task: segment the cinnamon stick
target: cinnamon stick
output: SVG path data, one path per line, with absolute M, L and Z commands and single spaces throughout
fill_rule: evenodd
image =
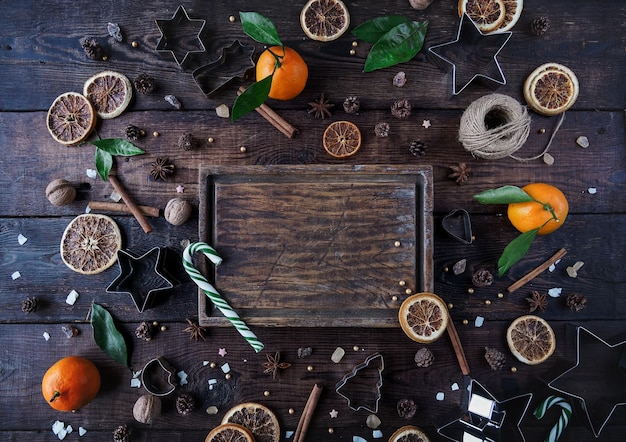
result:
M 320 397 L 322 391 L 322 387 L 317 384 L 315 384 L 310 394 L 299 421 L 293 439 L 294 442 L 303 442 L 305 435 Z
M 254 109 L 277 129 L 282 133 L 289 138 L 293 138 L 298 131 L 298 129 L 296 128 L 281 117 L 267 105 L 264 103 L 258 107 Z M 242 94 L 246 89 L 243 85 L 238 90 L 238 95 Z
M 139 208 L 130 197 L 117 178 L 117 176 L 113 174 L 109 174 L 108 178 L 115 190 L 122 198 L 135 218 L 136 218 L 145 233 L 149 233 L 153 230 L 150 225 Z
M 128 213 L 132 213 L 130 209 L 127 205 L 122 203 L 109 202 L 93 201 L 88 202 L 88 207 L 93 210 L 98 210 L 116 212 Z M 145 216 L 156 217 L 160 217 L 160 212 L 159 208 L 148 206 L 138 205 L 138 207 L 142 212 Z
M 462 345 L 459 337 L 453 322 L 451 318 L 449 317 L 447 328 L 448 333 L 462 373 L 464 375 L 469 375 L 470 371 L 469 367 Z
M 531 271 L 514 283 L 507 288 L 508 293 L 512 293 L 526 284 L 536 277 L 540 274 L 565 256 L 567 252 L 564 248 L 560 248 L 554 255 Z

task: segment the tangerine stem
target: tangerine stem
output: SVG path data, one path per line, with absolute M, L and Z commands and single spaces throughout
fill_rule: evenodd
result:
M 285 54 L 284 46 L 280 46 L 283 50 L 283 55 L 281 56 L 274 53 L 271 49 L 272 48 L 268 48 L 269 53 L 273 55 L 271 56 L 274 56 L 275 60 L 274 72 L 279 68 L 282 66 L 282 59 L 284 58 Z
M 54 393 L 53 397 L 48 401 L 51 403 L 56 399 L 61 396 L 61 393 L 59 391 L 55 390 Z

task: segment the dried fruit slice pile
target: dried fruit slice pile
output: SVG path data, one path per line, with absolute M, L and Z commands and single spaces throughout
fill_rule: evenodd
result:
M 572 70 L 565 66 L 557 63 L 546 63 L 535 69 L 526 79 L 523 90 L 525 99 L 527 103 L 534 111 L 543 115 L 551 116 L 560 114 L 570 108 L 575 102 L 579 93 L 579 85 L 577 77 Z
M 256 442 L 280 442 L 280 427 L 276 416 L 270 409 L 263 405 L 256 403 L 249 402 L 237 405 L 227 411 L 222 420 L 222 424 L 234 423 L 242 426 L 251 432 Z
M 243 426 L 231 423 L 222 424 L 213 429 L 206 437 L 205 442 L 255 442 L 255 441 L 251 433 L 245 428 Z
M 465 12 L 483 33 L 503 32 L 512 29 L 519 19 L 523 8 L 523 0 L 459 0 L 458 5 L 458 13 L 461 17 Z

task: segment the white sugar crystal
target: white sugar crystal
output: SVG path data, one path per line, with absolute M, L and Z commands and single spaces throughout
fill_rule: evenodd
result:
M 451 386 L 451 390 L 454 391 L 455 391 L 459 390 L 459 386 L 458 383 L 453 383 Z
M 87 169 L 86 171 L 86 175 L 90 178 L 95 179 L 98 175 L 97 171 L 94 169 Z
M 52 426 L 52 430 L 55 435 L 56 435 L 62 430 L 66 427 L 65 426 L 64 422 L 58 421 L 57 419 Z
M 442 392 L 438 392 L 436 395 L 436 400 L 441 401 L 443 401 L 445 397 L 445 394 Z
M 43 335 L 44 338 L 47 342 L 50 338 L 50 334 L 48 332 L 44 332 Z
M 555 268 L 556 270 L 556 266 L 555 264 L 551 264 L 548 269 L 549 272 L 554 272 Z
M 87 432 L 87 431 L 84 427 L 80 427 L 79 426 L 78 431 L 79 436 L 84 436 Z
M 337 347 L 334 351 L 331 356 L 331 361 L 335 363 L 339 363 L 341 361 L 345 354 L 345 350 L 341 347 Z
M 188 383 L 187 378 L 188 376 L 185 371 L 179 371 L 177 374 L 180 380 L 180 385 L 185 385 Z
M 226 104 L 222 104 L 215 108 L 217 116 L 223 118 L 229 118 L 230 114 L 229 108 Z
M 57 438 L 58 436 L 59 440 L 63 440 L 67 435 L 67 432 L 64 428 L 60 430 L 58 434 L 57 432 Z
M 85 213 L 91 213 L 92 210 L 91 209 L 88 205 L 85 208 L 84 214 Z
M 70 425 L 69 424 L 66 428 L 67 435 L 68 434 L 69 434 L 73 432 L 73 427 Z
M 221 368 L 224 373 L 229 373 L 231 369 L 228 363 L 226 363 L 222 365 Z
M 203 360 L 203 366 L 205 366 L 209 365 L 210 362 L 205 360 L 204 362 Z
M 135 378 L 134 378 L 130 380 L 130 387 L 133 388 L 140 388 L 141 386 L 141 382 L 139 379 Z
M 372 435 L 373 438 L 378 439 L 378 438 L 382 438 L 383 434 L 381 430 L 373 430 Z
M 16 272 L 13 272 L 11 276 L 13 280 L 15 280 L 21 277 L 21 273 L 18 271 L 14 271 Z
M 20 245 L 22 245 L 27 242 L 28 239 L 23 235 L 21 234 L 19 234 L 17 239 L 18 239 L 19 246 Z
M 217 379 L 213 378 L 208 380 L 208 384 L 211 385 L 217 384 Z
M 595 194 L 597 193 L 597 189 L 594 187 L 589 187 L 587 190 L 589 194 Z
M 70 305 L 74 305 L 77 300 L 79 296 L 78 292 L 74 291 L 76 290 L 71 290 L 69 294 L 67 295 L 66 299 L 66 303 Z
M 366 442 L 368 441 L 363 438 L 359 436 L 353 436 L 353 442 Z
M 562 291 L 562 288 L 552 288 L 548 290 L 548 295 L 555 298 L 560 296 Z
M 285 434 L 285 438 L 288 439 L 290 438 L 294 435 L 294 431 L 286 431 Z
M 110 196 L 109 198 L 114 201 L 117 202 L 118 202 L 123 198 L 117 192 L 113 191 Z
M 477 316 L 475 319 L 475 327 L 482 327 L 482 326 L 484 323 L 484 317 L 480 316 Z

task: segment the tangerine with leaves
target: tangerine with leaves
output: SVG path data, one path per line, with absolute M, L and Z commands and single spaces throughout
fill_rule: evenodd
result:
M 294 49 L 283 46 L 272 46 L 265 50 L 260 56 L 256 64 L 256 81 L 258 82 L 272 75 L 271 87 L 268 96 L 273 99 L 280 100 L 289 100 L 294 98 L 300 94 L 305 88 L 308 77 L 308 68 L 305 62 L 302 58 Z
M 532 201 L 511 203 L 508 205 L 507 214 L 509 220 L 516 229 L 523 233 L 527 232 L 531 230 L 538 229 L 537 234 L 542 235 L 549 234 L 561 227 L 568 214 L 569 208 L 568 202 L 562 191 L 556 187 L 545 183 L 531 183 L 521 188 L 534 200 Z
M 56 362 L 47 370 L 42 379 L 42 393 L 44 398 L 49 405 L 56 410 L 63 411 L 77 411 L 92 401 L 98 393 L 101 385 L 101 379 L 100 374 L 96 366 L 89 360 L 83 357 L 77 356 L 69 356 L 61 359 Z

